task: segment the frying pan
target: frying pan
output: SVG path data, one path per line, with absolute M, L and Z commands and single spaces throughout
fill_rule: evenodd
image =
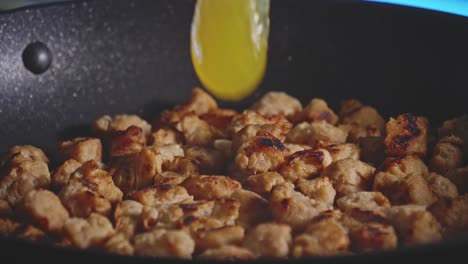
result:
M 89 133 L 89 123 L 101 114 L 136 113 L 149 120 L 160 110 L 181 102 L 189 97 L 191 89 L 199 83 L 191 64 L 189 50 L 190 26 L 195 0 L 96 0 L 56 4 L 16 10 L 0 14 L 0 149 L 5 150 L 15 144 L 32 144 L 42 148 L 51 156 L 57 140 Z M 468 18 L 425 10 L 374 3 L 351 1 L 272 0 L 269 58 L 266 76 L 258 91 L 241 103 L 221 102 L 224 106 L 240 108 L 247 106 L 267 90 L 282 90 L 301 99 L 305 103 L 314 96 L 324 98 L 336 109 L 341 100 L 352 97 L 374 106 L 386 117 L 405 112 L 426 115 L 435 127 L 443 120 L 468 112 L 466 101 L 468 97 Z M 313 258 L 316 263 L 402 262 L 435 260 L 454 261 L 457 256 L 468 257 L 468 235 L 461 234 L 447 240 L 429 245 L 409 247 L 391 251 L 343 257 Z M 8 239 L 0 239 L 1 258 L 11 257 L 20 262 L 33 258 L 38 261 L 69 263 L 87 262 L 150 263 L 156 260 L 143 258 L 112 257 L 101 253 L 52 248 L 42 245 Z M 23 52 L 29 44 L 41 41 L 50 51 L 52 65 L 40 74 L 34 74 L 25 66 Z M 175 263 L 185 261 L 157 260 Z

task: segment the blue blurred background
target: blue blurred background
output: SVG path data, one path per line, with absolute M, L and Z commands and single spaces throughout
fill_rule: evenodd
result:
M 449 13 L 465 16 L 468 16 L 468 0 L 369 0 L 373 2 L 389 3 L 416 7 L 436 10 Z
M 436 10 L 459 15 L 468 16 L 468 0 L 362 0 L 366 1 L 397 4 L 416 7 Z M 0 0 L 0 10 L 10 9 L 33 4 L 47 3 L 61 1 L 73 1 L 71 0 Z

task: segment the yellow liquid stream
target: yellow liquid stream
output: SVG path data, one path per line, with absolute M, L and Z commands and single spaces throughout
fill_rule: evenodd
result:
M 201 82 L 213 95 L 220 99 L 232 101 L 238 101 L 250 95 L 257 87 L 262 80 L 266 68 L 269 26 L 269 10 L 270 0 L 198 0 L 196 6 L 191 32 L 191 49 L 192 63 Z

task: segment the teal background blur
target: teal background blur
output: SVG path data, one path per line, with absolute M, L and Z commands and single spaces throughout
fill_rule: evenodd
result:
M 455 14 L 464 16 L 468 16 L 468 0 L 368 0 L 373 2 L 390 3 L 403 5 L 416 7 L 430 9 Z

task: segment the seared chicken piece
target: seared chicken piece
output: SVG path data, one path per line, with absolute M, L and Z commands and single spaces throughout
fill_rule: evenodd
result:
M 429 166 L 432 172 L 433 171 L 441 174 L 445 174 L 451 170 L 461 167 L 463 160 L 463 154 L 462 152 L 463 142 L 460 138 L 453 136 L 449 136 L 441 139 L 436 145 L 433 151 L 433 155 L 429 163 Z
M 364 191 L 368 188 L 372 181 L 375 169 L 371 166 L 365 163 L 358 160 L 352 160 L 354 159 L 349 159 L 340 160 L 333 163 L 324 170 L 321 175 L 330 179 L 336 192 L 338 197 L 341 197 L 350 193 Z
M 313 98 L 309 103 L 296 117 L 296 121 L 306 121 L 310 122 L 317 121 L 324 121 L 333 125 L 338 122 L 338 116 L 334 113 L 332 109 L 330 109 L 325 101 L 319 98 Z
M 421 175 L 424 177 L 430 172 L 427 167 L 421 159 L 416 156 L 409 155 L 403 158 L 387 158 L 379 169 L 374 178 L 373 190 L 382 192 L 385 195 L 389 195 L 393 191 L 394 185 L 397 182 L 401 179 L 410 174 Z
M 439 198 L 455 198 L 459 195 L 458 193 L 457 186 L 453 183 L 447 178 L 442 176 L 435 173 L 431 173 L 425 178 L 433 194 Z
M 215 139 L 219 137 L 213 129 L 209 125 L 207 122 L 201 119 L 195 114 L 187 114 L 182 117 L 179 123 L 175 126 L 181 131 L 184 136 L 185 141 L 187 145 L 192 146 L 210 146 Z
M 195 88 L 192 90 L 192 94 L 189 101 L 182 105 L 177 106 L 173 109 L 162 112 L 160 120 L 165 124 L 176 127 L 180 131 L 182 131 L 178 125 L 185 116 L 188 115 L 193 114 L 197 116 L 200 116 L 211 111 L 218 109 L 218 106 L 215 100 L 208 94 L 200 88 Z
M 155 207 L 149 206 L 144 206 L 142 209 L 141 216 L 141 221 L 140 226 L 146 231 L 150 231 L 154 229 L 155 229 L 156 225 L 160 224 L 162 223 L 158 223 L 163 217 L 164 213 L 161 213 L 161 219 L 160 218 L 160 211 L 157 209 L 162 209 L 161 212 L 162 212 L 167 208 L 171 208 L 171 204 L 163 204 Z M 170 225 L 171 223 L 164 222 L 161 224 L 165 225 L 165 224 Z M 164 228 L 168 228 L 168 226 L 164 226 Z M 173 215 L 177 215 L 179 214 L 175 214 Z
M 129 155 L 141 152 L 146 145 L 146 137 L 142 128 L 135 126 L 130 126 L 127 130 L 123 131 L 117 131 L 113 133 L 110 139 L 110 146 L 109 153 L 110 157 L 117 157 Z
M 380 250 L 395 249 L 398 244 L 398 239 L 397 235 L 393 226 L 374 222 L 370 222 L 361 226 L 350 232 L 351 245 L 353 250 L 359 252 L 366 252 Z
M 347 195 L 342 197 L 336 201 L 339 208 L 344 212 L 350 215 L 357 216 L 358 214 L 369 215 L 383 215 L 386 208 L 391 208 L 391 203 L 382 193 L 378 192 L 370 192 L 365 191 L 361 192 L 351 193 Z M 357 217 L 362 219 L 362 217 Z
M 199 200 L 208 199 L 206 200 L 225 198 L 229 198 L 234 191 L 241 189 L 241 184 L 238 182 L 226 176 L 210 175 L 194 175 L 183 182 L 182 184 L 187 190 L 189 194 L 193 195 L 195 199 Z
M 347 141 L 357 143 L 361 138 L 372 137 L 378 137 L 382 136 L 383 133 L 374 126 L 372 125 L 367 126 L 369 127 L 364 127 L 354 124 L 345 124 L 341 126 L 348 128 L 347 129 L 348 131 L 348 136 Z
M 351 126 L 349 133 L 349 137 L 351 141 L 355 141 L 361 137 L 374 136 L 380 136 L 385 130 L 385 120 L 381 116 L 376 109 L 370 106 L 366 106 L 357 100 L 351 99 L 342 102 L 339 116 L 343 124 L 346 124 Z
M 335 126 L 330 124 L 325 121 L 318 121 L 310 123 L 310 133 L 308 137 L 307 144 L 311 146 L 315 146 L 325 144 L 338 144 L 345 143 L 348 136 L 348 130 L 343 126 Z M 293 142 L 296 143 L 301 143 L 299 142 Z
M 426 243 L 439 240 L 442 238 L 441 231 L 441 226 L 434 216 L 428 211 L 426 211 L 424 206 L 416 205 L 405 205 L 401 206 L 394 206 L 388 209 L 386 213 L 390 222 L 395 228 L 403 244 L 417 244 Z
M 168 172 L 173 172 L 185 177 L 187 177 L 200 174 L 199 173 L 199 168 L 197 162 L 191 159 L 184 157 L 175 157 L 173 161 L 171 162 L 165 162 L 162 167 L 162 170 L 165 172 L 170 171 Z
M 215 174 L 224 173 L 227 165 L 227 161 L 225 158 L 224 154 L 220 151 L 213 148 L 196 146 L 192 146 L 184 149 L 185 157 L 196 161 L 199 167 L 200 172 L 206 174 Z
M 119 188 L 115 186 L 111 176 L 108 172 L 102 169 L 100 164 L 93 160 L 86 162 L 78 169 L 72 173 L 71 178 L 84 180 L 84 184 L 91 190 L 101 195 L 112 203 L 116 203 L 121 201 L 123 196 L 122 192 Z
M 245 177 L 249 175 L 270 171 L 276 170 L 280 164 L 284 162 L 284 156 L 288 153 L 288 149 L 276 138 L 270 135 L 265 135 L 263 136 L 255 136 L 246 142 L 240 147 L 234 160 L 238 174 Z M 237 178 L 243 178 L 242 176 Z
M 49 160 L 41 149 L 40 149 L 31 145 L 18 145 L 10 148 L 7 153 L 2 159 L 8 166 L 13 167 L 20 165 L 22 162 L 27 160 L 32 161 L 41 161 L 48 164 Z
M 156 156 L 160 157 L 163 166 L 174 161 L 176 158 L 185 156 L 185 154 L 184 150 L 181 145 L 175 144 L 170 144 L 161 146 L 154 145 L 149 149 L 154 152 Z
M 113 116 L 105 115 L 99 118 L 94 122 L 93 129 L 99 133 L 108 136 L 112 134 L 117 131 L 126 131 L 129 127 L 134 126 L 141 128 L 143 131 L 145 136 L 149 136 L 151 132 L 151 125 L 149 124 L 138 116 L 134 115 L 117 115 Z
M 83 163 L 90 160 L 94 160 L 98 162 L 102 161 L 102 145 L 100 139 L 94 138 L 76 138 L 69 141 L 62 142 L 59 146 L 59 153 L 62 160 L 73 159 L 81 163 Z
M 263 223 L 258 225 L 254 228 L 249 231 L 243 243 L 243 246 L 251 251 L 256 257 L 271 258 L 285 258 L 288 256 L 292 242 L 291 227 L 287 225 L 283 224 L 271 223 Z
M 117 255 L 121 255 L 132 256 L 134 253 L 134 248 L 130 241 L 121 233 L 117 233 L 108 239 L 104 245 L 104 249 L 108 252 Z
M 152 186 L 139 190 L 128 193 L 128 197 L 137 201 L 145 206 L 157 206 L 163 204 L 170 204 L 187 203 L 193 201 L 193 196 L 189 195 L 184 187 L 176 185 L 174 186 L 166 185 L 162 185 L 157 187 Z
M 464 145 L 468 143 L 468 116 L 464 115 L 450 120 L 446 120 L 443 124 L 438 130 L 439 137 L 442 138 L 450 136 L 454 136 L 459 138 L 463 141 Z
M 282 123 L 287 122 L 286 118 L 282 115 L 269 116 L 269 117 L 262 115 L 255 111 L 250 110 L 246 110 L 241 113 L 235 116 L 234 117 L 231 122 L 227 128 L 227 132 L 229 136 L 233 137 L 235 133 L 237 133 L 248 125 L 262 125 L 269 124 Z
M 0 177 L 0 199 L 6 200 L 10 206 L 14 206 L 20 202 L 29 191 L 42 188 L 47 188 L 50 183 L 50 174 L 48 166 L 45 162 L 41 161 L 24 160 L 20 164 L 8 169 L 6 173 Z
M 198 201 L 191 203 L 178 205 L 183 211 L 182 227 L 187 229 L 193 233 L 204 230 L 216 229 L 222 227 L 235 225 L 235 222 L 239 215 L 240 202 L 233 199 L 219 199 L 221 200 L 202 201 Z
M 143 207 L 141 214 L 141 227 L 145 230 L 150 231 L 154 229 L 177 229 L 181 228 L 181 223 L 184 217 L 184 213 L 180 205 L 174 204 L 163 204 L 156 207 L 152 207 L 148 206 Z
M 197 232 L 194 236 L 196 243 L 196 247 L 197 251 L 204 251 L 208 249 L 217 248 L 224 246 L 231 245 L 240 245 L 244 239 L 245 231 L 243 227 L 239 226 L 227 226 L 216 229 L 210 230 L 204 230 Z
M 182 106 L 188 111 L 193 112 L 198 115 L 202 115 L 203 114 L 217 109 L 218 107 L 215 99 L 201 88 L 196 87 L 192 91 L 191 97 L 189 101 L 185 104 Z
M 303 145 L 307 145 L 308 144 L 311 133 L 312 127 L 310 123 L 306 122 L 302 122 L 300 123 L 294 125 L 294 126 L 289 132 L 286 139 L 286 142 Z
M 200 116 L 201 119 L 208 123 L 211 129 L 217 134 L 224 138 L 228 136 L 228 132 L 227 129 L 229 125 L 232 121 L 235 116 L 238 115 L 238 112 L 230 109 L 218 109 L 220 108 L 213 110 Z
M 87 217 L 90 213 L 95 212 L 105 215 L 110 214 L 111 205 L 121 201 L 123 194 L 121 190 L 114 185 L 112 178 L 108 173 L 100 168 L 100 165 L 93 160 L 92 160 L 85 163 L 77 170 L 72 174 L 68 183 L 60 192 L 59 197 L 71 215 L 77 217 Z
M 350 143 L 345 143 L 341 144 L 333 144 L 322 146 L 325 149 L 329 152 L 332 158 L 333 162 L 340 161 L 338 160 L 346 159 L 351 158 L 349 159 L 359 160 L 360 158 L 360 153 L 361 151 L 357 144 Z
M 68 237 L 77 248 L 83 249 L 100 246 L 105 243 L 106 240 L 112 236 L 115 232 L 110 221 L 105 217 L 96 213 L 92 213 L 87 219 L 79 218 L 71 218 L 66 221 L 64 228 L 65 232 Z
M 66 207 L 71 216 L 80 217 L 86 217 L 95 212 L 104 215 L 109 215 L 111 210 L 111 203 L 101 195 L 96 192 L 88 187 L 89 183 L 83 179 L 71 179 L 67 185 L 63 188 L 59 194 L 60 199 L 65 207 Z
M 159 129 L 152 133 L 149 139 L 149 144 L 151 145 L 162 146 L 170 144 L 178 144 L 182 145 L 184 142 L 184 138 L 183 134 L 179 131 L 175 129 L 171 128 L 159 128 Z
M 272 213 L 275 220 L 280 223 L 284 223 L 290 225 L 295 230 L 300 230 L 304 229 L 311 219 L 318 215 L 320 212 L 331 209 L 332 207 L 326 203 L 308 198 L 301 193 L 294 190 L 294 185 L 288 182 L 277 185 L 273 188 L 270 201 L 270 205 L 272 209 Z
M 445 233 L 449 234 L 453 234 L 466 231 L 468 230 L 468 194 L 466 194 L 453 198 L 443 198 L 441 199 L 430 207 L 430 210 L 444 228 Z
M 239 216 L 236 223 L 246 229 L 248 229 L 262 222 L 266 221 L 271 220 L 271 211 L 269 206 L 269 202 L 256 193 L 241 189 L 234 192 L 231 196 L 231 198 L 239 201 L 240 203 Z
M 245 187 L 263 196 L 269 196 L 266 194 L 269 194 L 274 186 L 285 182 L 285 180 L 282 175 L 276 172 L 265 172 L 259 174 L 248 176 L 244 183 Z
M 141 152 L 127 156 L 117 158 L 111 161 L 109 165 L 109 174 L 112 176 L 113 180 L 118 187 L 125 192 L 131 191 L 140 188 L 146 187 L 152 183 L 154 175 L 162 171 L 162 159 L 161 155 L 155 153 L 148 148 L 143 148 Z
M 299 180 L 312 178 L 313 176 L 317 176 L 322 170 L 331 164 L 332 158 L 330 154 L 327 150 L 323 149 L 317 150 L 306 150 L 297 152 L 291 155 L 286 158 L 284 163 L 279 167 L 278 172 L 287 180 L 293 182 L 298 182 Z
M 67 160 L 54 171 L 51 176 L 51 184 L 54 188 L 59 190 L 67 184 L 68 184 L 71 174 L 79 168 L 81 167 L 82 163 L 79 162 L 73 159 L 69 159 L 71 160 Z
M 424 176 L 426 176 L 429 172 L 428 168 L 421 159 L 416 156 L 410 155 L 402 158 L 388 158 L 384 161 L 383 166 L 379 169 L 382 171 L 388 172 L 395 175 L 401 176 L 405 176 L 412 173 Z
M 121 233 L 125 238 L 129 239 L 133 237 L 136 233 L 138 228 L 141 221 L 141 216 L 143 208 L 143 205 L 136 201 L 130 200 L 125 200 L 118 204 L 113 214 L 113 218 L 115 225 L 116 232 Z
M 323 202 L 332 206 L 336 195 L 336 192 L 332 184 L 328 177 L 321 177 L 311 180 L 303 180 L 299 181 L 295 188 L 301 192 L 309 198 Z
M 422 157 L 426 156 L 427 148 L 427 137 L 428 123 L 426 119 L 422 117 L 415 116 L 411 114 L 404 114 L 399 116 L 395 119 L 391 118 L 387 124 L 386 129 L 386 133 L 387 135 L 385 139 L 386 150 L 386 154 L 392 156 L 398 156 L 400 157 L 408 155 L 416 155 Z
M 283 92 L 272 91 L 265 94 L 249 108 L 265 116 L 283 115 L 291 120 L 302 110 L 302 106 L 299 100 Z
M 135 236 L 134 243 L 135 254 L 141 256 L 163 257 L 168 258 L 174 258 L 191 259 L 193 253 L 195 249 L 195 242 L 187 232 L 178 230 L 157 229 L 150 232 L 142 233 Z
M 268 133 L 278 139 L 283 143 L 285 139 L 292 126 L 293 125 L 286 120 L 282 120 L 273 124 L 255 125 L 251 124 L 246 126 L 238 132 L 233 135 L 232 140 L 232 151 L 236 153 L 241 145 L 250 139 L 258 135 L 264 134 Z
M 294 245 L 292 251 L 292 255 L 296 258 L 310 256 L 322 256 L 342 254 L 346 252 L 350 245 L 350 241 L 348 233 L 345 227 L 335 219 L 329 218 L 327 219 L 323 219 L 313 220 L 307 227 L 304 233 L 294 238 Z
M 47 232 L 55 234 L 60 234 L 66 221 L 68 220 L 69 216 L 68 212 L 62 204 L 59 198 L 53 193 L 47 190 L 33 190 L 26 194 L 20 206 L 21 213 L 27 217 L 27 219 L 31 221 Z
M 313 148 L 307 145 L 301 144 L 288 143 L 284 143 L 285 147 L 289 149 L 289 155 L 291 155 L 295 153 L 296 152 L 307 150 L 309 150 Z
M 186 180 L 189 176 L 180 175 L 180 174 L 174 172 L 168 171 L 155 175 L 153 179 L 155 187 L 156 186 L 161 186 L 168 185 L 172 186 L 181 184 L 182 182 Z
M 398 180 L 394 185 L 391 192 L 387 193 L 387 195 L 394 205 L 409 204 L 415 204 L 428 206 L 437 200 L 436 196 L 432 192 L 431 188 L 423 176 L 416 174 L 412 173 Z
M 383 249 L 394 248 L 397 246 L 398 238 L 395 230 L 386 217 L 386 212 L 381 210 L 383 208 L 373 207 L 364 208 L 358 207 L 349 207 L 348 213 L 340 214 L 333 213 L 331 217 L 338 220 L 348 231 L 351 241 L 351 249 L 357 252 L 370 251 L 374 251 Z

